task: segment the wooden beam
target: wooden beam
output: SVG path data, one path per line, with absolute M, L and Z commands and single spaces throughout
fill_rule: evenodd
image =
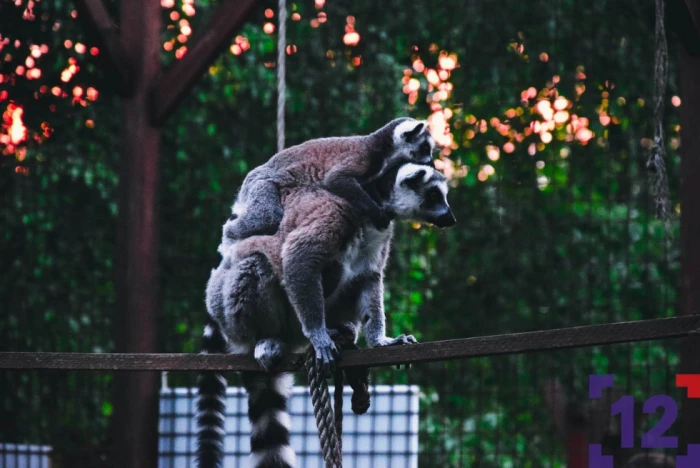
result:
M 158 223 L 157 200 L 159 189 L 159 130 L 151 124 L 149 100 L 151 87 L 161 72 L 162 24 L 163 11 L 159 0 L 121 0 L 121 39 L 127 59 L 133 66 L 133 92 L 122 100 L 122 148 L 119 192 L 118 231 L 116 249 L 116 315 L 114 321 L 116 350 L 122 352 L 145 353 L 157 352 L 158 310 L 159 306 Z M 124 372 L 115 376 L 114 387 L 113 447 L 114 451 L 113 466 L 135 468 L 156 468 L 158 464 L 158 418 L 159 374 L 155 372 L 134 373 Z
M 616 344 L 621 343 L 685 337 L 700 324 L 700 316 L 688 316 L 627 322 L 510 334 L 468 338 L 372 349 L 350 350 L 344 352 L 337 367 L 374 367 L 410 363 L 419 363 L 543 351 Z M 260 371 L 260 367 L 251 355 L 235 354 L 116 354 L 0 352 L 0 369 L 51 369 L 105 371 L 129 370 L 150 371 L 201 371 L 206 370 L 229 371 Z M 303 370 L 304 365 L 304 354 L 290 355 L 278 369 L 291 372 Z
M 88 27 L 92 29 L 99 38 L 102 55 L 101 56 L 105 58 L 111 73 L 115 73 L 118 77 L 119 87 L 119 91 L 121 95 L 130 95 L 133 90 L 133 72 L 131 69 L 131 65 L 127 59 L 121 39 L 117 27 L 110 17 L 101 0 L 75 0 L 77 8 Z
M 155 125 L 162 125 L 221 51 L 229 44 L 233 36 L 240 28 L 256 4 L 258 0 L 224 0 L 217 9 L 208 25 L 201 29 L 202 33 L 197 39 L 182 59 L 175 61 L 163 74 L 154 86 L 152 93 L 152 120 Z
M 680 74 L 681 118 L 681 165 L 680 169 L 681 187 L 680 191 L 681 209 L 681 315 L 690 316 L 700 313 L 700 55 L 691 55 L 684 46 L 681 50 L 679 69 Z M 681 451 L 689 443 L 700 443 L 700 432 L 697 425 L 700 420 L 700 399 L 692 399 L 684 397 L 682 401 L 681 420 Z M 681 355 L 681 372 L 686 373 L 700 373 L 700 328 L 696 328 L 694 334 L 687 339 Z M 700 0 L 687 0 L 691 11 L 700 9 Z

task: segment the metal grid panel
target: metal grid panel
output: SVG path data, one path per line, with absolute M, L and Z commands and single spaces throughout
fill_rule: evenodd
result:
M 368 414 L 358 416 L 352 413 L 350 400 L 353 390 L 346 388 L 344 394 L 344 422 L 343 437 L 344 467 L 407 468 L 418 467 L 419 399 L 418 385 L 370 386 L 372 401 Z M 160 411 L 159 468 L 185 468 L 193 465 L 196 446 L 196 427 L 194 420 L 196 401 L 196 390 L 191 388 L 172 388 L 161 391 Z M 289 409 L 292 420 L 291 443 L 297 455 L 298 465 L 307 468 L 324 468 L 311 401 L 306 387 L 295 386 L 289 404 Z M 244 389 L 239 387 L 227 388 L 225 455 L 224 465 L 228 467 L 248 466 L 250 426 L 247 416 L 247 396 Z
M 52 449 L 50 446 L 42 445 L 14 444 L 8 443 L 0 443 L 0 468 L 47 468 L 51 466 L 50 461 L 50 454 Z

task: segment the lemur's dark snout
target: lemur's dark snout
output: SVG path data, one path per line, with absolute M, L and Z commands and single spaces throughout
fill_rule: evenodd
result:
M 441 228 L 450 227 L 456 224 L 456 219 L 454 215 L 451 210 L 449 210 L 436 218 L 434 223 L 437 227 Z

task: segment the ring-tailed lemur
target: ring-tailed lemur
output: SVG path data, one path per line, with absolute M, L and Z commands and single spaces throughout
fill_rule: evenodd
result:
M 380 207 L 363 189 L 362 185 L 373 181 L 396 164 L 407 162 L 429 163 L 432 159 L 433 140 L 425 122 L 407 118 L 400 118 L 392 121 L 370 135 L 314 139 L 286 149 L 275 155 L 266 163 L 251 171 L 245 178 L 232 209 L 232 215 L 225 224 L 220 251 L 233 242 L 255 235 L 267 235 L 275 233 L 283 217 L 284 200 L 289 192 L 301 187 L 322 184 L 330 191 L 352 202 L 363 215 L 368 217 L 375 226 L 382 229 L 387 227 L 393 214 Z
M 329 260 L 346 248 L 364 222 L 354 205 L 343 198 L 329 194 L 319 186 L 293 192 L 287 197 L 288 209 L 276 234 L 271 236 L 256 236 L 237 242 L 229 250 L 232 261 L 246 257 L 257 251 L 266 255 L 282 283 L 302 327 L 302 332 L 313 346 L 326 374 L 330 373 L 337 350 L 327 331 L 325 319 L 323 272 L 329 268 Z M 407 192 L 403 192 L 400 185 L 394 193 L 400 196 L 398 200 L 391 199 L 381 200 L 400 216 L 406 217 L 416 200 L 402 197 L 417 193 L 410 187 L 423 187 L 425 183 L 421 177 L 428 177 L 428 168 L 408 164 L 402 167 L 396 166 L 393 177 L 402 176 Z M 424 220 L 441 226 L 448 225 L 454 218 L 448 207 L 436 212 L 426 210 L 421 212 Z M 422 200 L 423 208 L 432 201 L 442 202 L 445 194 L 436 186 L 441 183 L 446 186 L 441 174 L 433 170 L 431 174 L 437 184 L 426 192 L 431 199 Z M 365 242 L 371 246 L 384 243 L 391 233 L 363 230 L 368 233 Z M 357 254 L 361 262 L 376 262 L 376 256 L 381 255 L 381 251 L 377 249 Z M 412 178 L 404 175 L 413 170 Z M 373 183 L 374 190 L 382 185 Z M 384 197 L 391 195 L 384 192 Z
M 293 381 L 288 376 L 274 373 L 274 367 L 287 352 L 302 349 L 307 343 L 300 323 L 280 281 L 278 272 L 290 267 L 286 262 L 287 255 L 299 260 L 300 253 L 280 245 L 275 236 L 258 238 L 260 251 L 239 259 L 228 257 L 212 273 L 207 288 L 207 307 L 213 323 L 205 332 L 205 344 L 219 344 L 212 352 L 253 352 L 261 366 L 272 373 L 248 373 L 243 381 L 249 393 L 249 415 L 253 429 L 251 437 L 252 466 L 294 467 L 294 453 L 289 446 L 289 418 L 286 412 L 286 404 Z M 287 201 L 285 217 L 278 232 L 293 237 L 295 232 L 322 241 L 336 230 L 346 237 L 343 242 L 332 241 L 333 249 L 326 249 L 323 265 L 321 307 L 327 311 L 324 328 L 334 329 L 349 323 L 358 328 L 360 324 L 371 347 L 414 343 L 413 336 L 386 337 L 383 302 L 383 274 L 394 229 L 379 230 L 370 224 L 357 222 L 357 214 L 346 200 L 317 188 L 300 189 L 297 199 Z M 429 222 L 441 227 L 452 226 L 455 220 L 446 199 L 447 185 L 444 176 L 430 166 L 405 164 L 388 172 L 367 189 L 378 202 L 385 203 L 396 212 L 398 218 Z M 223 455 L 223 397 L 226 383 L 218 373 L 202 375 L 200 383 L 198 456 L 201 468 L 218 467 Z M 297 243 L 297 249 L 302 249 L 309 244 Z

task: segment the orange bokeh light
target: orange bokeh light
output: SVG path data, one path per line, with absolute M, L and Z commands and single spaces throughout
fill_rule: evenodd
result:
M 87 98 L 90 100 L 94 101 L 97 99 L 99 92 L 93 87 L 88 87 L 86 91 Z
M 360 35 L 356 31 L 353 31 L 346 33 L 343 38 L 343 41 L 346 45 L 351 46 L 355 46 L 359 43 L 360 39 Z
M 7 133 L 9 137 L 9 144 L 16 145 L 27 139 L 27 129 L 22 121 L 22 117 L 25 109 L 11 102 L 3 115 L 3 120 L 7 129 Z

